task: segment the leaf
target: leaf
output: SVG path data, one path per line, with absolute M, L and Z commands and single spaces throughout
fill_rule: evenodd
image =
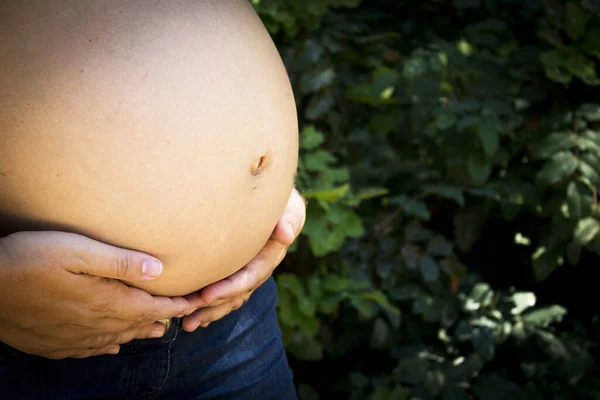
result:
M 400 73 L 396 69 L 387 67 L 378 67 L 373 74 L 373 91 L 380 94 L 388 88 L 396 86 L 401 77 Z
M 600 58 L 600 27 L 595 27 L 586 32 L 582 45 L 582 48 L 590 54 Z
M 457 131 L 461 132 L 470 127 L 476 126 L 477 125 L 481 122 L 481 118 L 479 116 L 473 115 L 468 115 L 464 117 L 457 123 Z
M 592 152 L 594 154 L 600 154 L 600 144 L 595 142 L 594 140 L 588 138 L 584 135 L 582 134 L 579 139 L 578 142 L 578 146 L 581 150 L 586 151 Z
M 300 80 L 299 85 L 299 90 L 304 93 L 313 92 L 317 91 L 327 86 L 331 85 L 334 81 L 336 76 L 335 72 L 332 68 L 328 68 L 321 71 L 313 71 L 303 74 Z
M 594 62 L 586 57 L 580 53 L 569 54 L 571 55 L 566 59 L 565 63 L 565 67 L 570 73 L 579 78 L 588 85 L 595 86 L 600 85 L 600 80 L 597 75 Z
M 323 357 L 323 351 L 324 349 L 322 343 L 315 339 L 307 336 L 300 333 L 298 333 L 293 336 L 292 343 L 288 344 L 287 350 L 297 358 L 301 360 L 308 361 L 320 361 Z
M 336 162 L 338 160 L 330 153 L 322 149 L 317 150 L 309 153 L 304 156 L 304 164 L 306 169 L 310 171 L 322 171 L 328 168 L 329 164 Z
M 515 315 L 519 315 L 528 308 L 533 307 L 536 303 L 536 295 L 532 292 L 519 292 L 512 295 L 511 299 L 515 305 L 511 310 L 511 314 Z
M 363 388 L 369 385 L 369 378 L 364 374 L 360 372 L 352 372 L 348 377 L 349 380 L 352 385 L 359 388 Z
M 302 284 L 296 275 L 285 273 L 278 276 L 277 282 L 280 287 L 288 289 L 292 293 L 298 298 L 305 298 L 305 293 L 304 288 Z
M 478 377 L 472 388 L 475 395 L 478 400 L 527 400 L 525 393 L 513 382 L 496 374 L 486 374 Z
M 582 160 L 579 163 L 579 169 L 583 177 L 587 178 L 592 184 L 596 186 L 600 186 L 600 171 L 590 164 L 595 164 L 598 162 L 592 158 L 594 157 L 590 152 L 581 156 Z
M 436 127 L 440 130 L 445 130 L 455 125 L 457 121 L 457 119 L 455 115 L 451 113 L 447 112 L 441 112 L 436 115 L 435 122 Z
M 474 184 L 481 185 L 485 183 L 488 179 L 491 173 L 491 165 L 489 160 L 484 156 L 476 152 L 470 152 L 467 161 L 467 168 L 470 176 Z
M 365 200 L 380 197 L 388 194 L 389 190 L 385 188 L 381 187 L 372 187 L 368 188 L 364 188 L 359 191 L 356 195 L 357 200 Z
M 419 269 L 424 280 L 428 282 L 435 281 L 439 278 L 439 268 L 433 258 L 427 255 L 423 255 L 425 256 L 420 257 L 418 263 Z
M 582 200 L 581 195 L 577 187 L 577 182 L 570 182 L 567 188 L 567 200 L 569 209 L 569 213 L 572 218 L 579 219 L 582 215 Z
M 477 188 L 469 189 L 469 193 L 473 195 L 473 196 L 482 197 L 488 198 L 493 200 L 498 201 L 501 199 L 500 194 L 495 189 L 489 188 L 484 188 L 486 187 L 482 188 Z
M 576 146 L 577 142 L 577 136 L 571 131 L 566 132 L 553 132 L 540 143 L 533 148 L 533 153 L 534 157 L 539 159 L 550 158 L 554 154 L 562 150 L 568 150 Z
M 363 235 L 365 231 L 364 230 L 360 216 L 354 212 L 350 211 L 346 219 L 343 224 L 343 228 L 346 235 L 350 237 L 357 238 Z
M 307 317 L 305 314 L 296 312 L 295 316 L 298 322 L 298 327 L 303 334 L 309 337 L 314 337 L 318 331 L 320 326 L 319 318 L 313 317 Z
M 465 199 L 460 188 L 448 185 L 442 184 L 427 184 L 423 186 L 425 193 L 429 193 L 437 195 L 445 198 L 451 200 L 453 200 L 461 206 L 464 206 L 465 202 Z
M 490 286 L 486 283 L 480 282 L 475 285 L 472 290 L 467 300 L 466 306 L 467 310 L 475 311 L 481 308 L 484 308 L 490 305 L 493 299 L 494 293 Z
M 544 247 L 538 248 L 532 257 L 532 267 L 534 274 L 535 279 L 539 282 L 544 280 L 548 278 L 554 271 L 558 266 L 559 261 L 559 256 L 556 250 L 548 251 Z
M 540 54 L 540 60 L 546 68 L 558 68 L 563 66 L 564 62 L 564 58 L 562 54 L 557 50 L 550 50 Z
M 324 280 L 322 285 L 325 290 L 332 292 L 340 292 L 344 291 L 348 288 L 349 284 L 349 280 L 335 275 L 327 275 Z
M 449 111 L 461 114 L 466 113 L 474 113 L 480 109 L 480 102 L 475 99 L 471 99 L 467 98 L 459 101 L 452 102 L 448 108 L 448 112 Z M 479 117 L 474 116 L 478 119 Z
M 386 344 L 390 337 L 390 325 L 381 318 L 376 318 L 372 328 L 371 337 L 371 345 L 376 348 L 380 348 Z
M 376 312 L 375 304 L 373 302 L 369 301 L 357 294 L 352 294 L 349 298 L 350 302 L 355 309 L 359 312 L 362 317 L 368 319 L 372 317 Z
M 585 27 L 587 20 L 587 15 L 576 3 L 572 2 L 567 2 L 565 9 L 565 21 L 564 26 L 565 30 L 569 36 L 573 40 L 578 40 L 585 31 Z
M 371 395 L 369 399 L 370 400 L 391 400 L 393 399 L 390 388 L 377 388 Z
M 538 330 L 535 334 L 539 337 L 541 346 L 546 354 L 550 358 L 555 359 L 559 359 L 564 362 L 569 354 L 568 350 L 560 339 L 551 333 L 543 330 Z
M 402 246 L 401 254 L 404 261 L 407 267 L 413 269 L 417 267 L 417 261 L 419 254 L 419 249 L 415 246 L 410 245 L 406 244 Z
M 415 216 L 425 220 L 429 220 L 431 216 L 426 206 L 423 202 L 409 198 L 404 195 L 400 195 L 389 198 L 389 205 L 396 205 L 400 206 L 405 213 L 409 215 Z
M 302 383 L 298 385 L 298 395 L 300 400 L 320 400 L 320 397 L 318 393 L 312 387 L 307 384 L 303 383 Z
M 306 126 L 302 131 L 300 138 L 300 148 L 307 150 L 311 150 L 316 148 L 322 144 L 325 140 L 325 135 L 322 133 L 316 130 L 314 126 Z
M 598 131 L 593 131 L 588 129 L 581 133 L 581 137 L 583 137 L 600 145 L 600 132 Z
M 428 241 L 433 235 L 432 231 L 426 228 L 424 228 L 418 220 L 413 220 L 405 226 L 404 232 L 404 236 L 407 241 L 416 242 L 421 242 Z
M 484 361 L 489 361 L 493 359 L 495 354 L 494 338 L 492 330 L 488 328 L 482 327 L 478 327 L 473 329 L 473 333 L 472 340 L 474 350 L 481 356 Z
M 548 307 L 529 312 L 523 315 L 523 319 L 524 323 L 543 328 L 548 327 L 552 323 L 556 322 L 560 322 L 567 312 L 566 308 L 556 305 Z
M 500 142 L 499 140 L 499 136 L 495 127 L 489 124 L 480 124 L 478 128 L 477 132 L 483 147 L 485 153 L 488 157 L 492 157 L 498 150 Z
M 453 250 L 453 246 L 447 239 L 440 235 L 435 235 L 428 244 L 426 252 L 431 255 L 440 256 L 446 256 L 450 254 Z
M 580 106 L 577 114 L 582 117 L 589 121 L 593 121 L 595 122 L 600 121 L 600 104 L 591 103 L 587 103 Z M 600 33 L 600 27 L 599 29 L 599 35 Z M 598 39 L 600 40 L 600 35 Z
M 310 199 L 312 198 L 324 200 L 332 203 L 338 200 L 343 197 L 348 193 L 350 188 L 349 183 L 335 188 L 325 190 L 313 191 L 307 191 L 301 194 L 306 199 Z
M 600 230 L 600 224 L 597 220 L 592 217 L 588 217 L 578 221 L 574 233 L 574 242 L 580 246 L 584 246 L 591 242 L 596 236 Z
M 330 296 L 325 296 L 321 301 L 319 305 L 319 309 L 321 313 L 328 314 L 332 314 L 338 307 L 343 296 L 338 294 Z
M 547 77 L 552 80 L 560 83 L 567 84 L 571 82 L 572 80 L 572 75 L 561 68 L 547 68 L 545 72 Z
M 315 317 L 316 307 L 312 299 L 313 298 L 311 298 L 307 296 L 302 296 L 304 297 L 298 297 L 297 300 L 298 306 L 298 310 L 302 313 L 307 317 Z
M 323 219 L 316 218 L 312 218 L 309 216 L 306 220 L 302 233 L 308 237 L 311 249 L 314 255 L 318 257 L 325 255 L 330 250 L 327 246 L 327 243 L 330 233 L 326 223 Z
M 305 117 L 310 121 L 316 121 L 321 118 L 332 109 L 335 104 L 335 100 L 333 98 L 330 94 L 324 94 L 322 95 L 317 95 L 312 97 L 310 101 L 307 105 L 304 112 Z
M 553 185 L 564 180 L 576 171 L 579 165 L 578 159 L 569 151 L 561 151 L 552 156 L 552 158 L 547 162 L 537 174 L 536 178 L 538 182 L 544 185 Z
M 383 136 L 390 132 L 396 132 L 400 126 L 400 122 L 397 114 L 381 113 L 383 114 L 376 114 L 372 115 L 369 124 L 370 129 L 374 132 L 378 134 Z
M 374 291 L 366 293 L 360 294 L 364 299 L 373 301 L 374 302 L 387 312 L 396 316 L 400 316 L 400 310 L 390 303 L 387 297 L 382 291 L 378 290 L 374 290 Z

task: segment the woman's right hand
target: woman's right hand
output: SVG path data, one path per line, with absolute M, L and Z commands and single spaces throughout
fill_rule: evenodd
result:
M 118 352 L 120 344 L 136 339 L 163 336 L 165 327 L 158 320 L 184 315 L 192 311 L 190 303 L 182 297 L 173 298 L 153 296 L 142 290 L 130 287 L 118 280 L 146 281 L 158 277 L 162 272 L 162 264 L 155 258 L 143 253 L 114 247 L 77 234 L 50 231 L 46 232 L 19 232 L 0 239 L 0 341 L 23 352 L 53 359 L 81 358 Z

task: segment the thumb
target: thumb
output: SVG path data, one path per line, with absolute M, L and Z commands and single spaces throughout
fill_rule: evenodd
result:
M 298 191 L 294 188 L 282 215 L 279 220 L 272 237 L 277 241 L 286 246 L 291 245 L 301 232 L 304 226 L 306 219 L 306 205 L 305 201 Z
M 54 262 L 72 273 L 90 275 L 132 281 L 148 281 L 158 278 L 163 272 L 162 262 L 156 258 L 142 252 L 125 249 L 103 243 L 78 234 L 59 232 L 38 232 L 45 236 L 42 240 L 50 240 L 49 244 L 53 250 Z

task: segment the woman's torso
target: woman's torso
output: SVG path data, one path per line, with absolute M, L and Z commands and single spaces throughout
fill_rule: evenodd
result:
M 32 229 L 56 229 L 79 233 L 118 246 L 147 252 L 162 259 L 166 271 L 156 282 L 138 285 L 156 294 L 175 295 L 186 294 L 237 271 L 257 253 L 269 237 L 290 195 L 297 163 L 297 122 L 293 95 L 282 62 L 266 30 L 246 0 L 158 2 L 137 0 L 96 2 L 64 1 L 15 1 L 0 4 L 0 211 L 5 231 Z

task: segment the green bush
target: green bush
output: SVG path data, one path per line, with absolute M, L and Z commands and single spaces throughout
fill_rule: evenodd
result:
M 600 399 L 600 376 L 597 365 L 600 322 L 593 308 L 596 298 L 590 273 L 600 265 L 600 211 L 597 204 L 600 181 L 600 7 L 596 1 L 516 0 L 393 1 L 389 0 L 253 0 L 255 6 L 279 47 L 296 93 L 301 129 L 301 155 L 297 184 L 309 203 L 305 231 L 276 275 L 280 292 L 279 317 L 302 399 Z

